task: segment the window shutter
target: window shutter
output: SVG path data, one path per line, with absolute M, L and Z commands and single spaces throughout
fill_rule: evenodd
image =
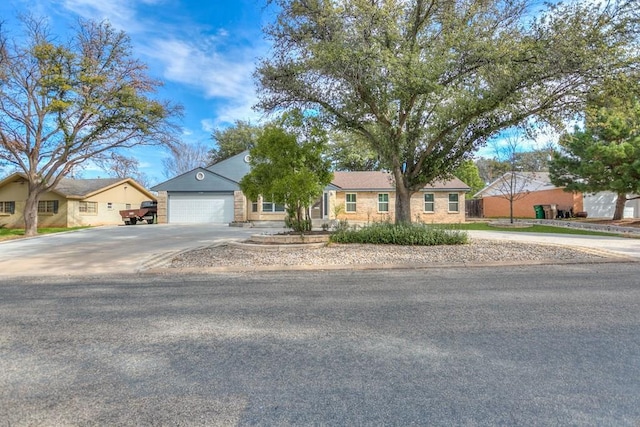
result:
M 59 201 L 58 200 L 54 200 L 53 203 L 53 213 L 55 214 L 59 213 L 58 212 Z

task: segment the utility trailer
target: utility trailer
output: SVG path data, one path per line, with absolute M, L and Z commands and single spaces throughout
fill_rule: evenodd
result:
M 138 222 L 147 221 L 148 224 L 152 224 L 157 221 L 157 201 L 143 201 L 139 209 L 120 210 L 119 213 L 123 220 L 126 225 L 134 225 Z

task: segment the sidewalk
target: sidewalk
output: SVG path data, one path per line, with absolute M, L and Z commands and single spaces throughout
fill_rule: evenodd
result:
M 470 237 L 479 239 L 504 240 L 530 243 L 553 244 L 571 247 L 580 247 L 592 250 L 598 250 L 611 252 L 618 255 L 629 257 L 636 259 L 640 259 L 640 238 L 635 238 L 612 236 L 596 236 L 542 233 L 516 232 L 490 231 L 468 231 Z M 633 234 L 640 236 L 637 232 Z M 607 231 L 605 230 L 596 230 L 599 231 Z

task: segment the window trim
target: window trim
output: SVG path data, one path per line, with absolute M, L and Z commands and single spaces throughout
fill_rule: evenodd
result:
M 265 213 L 284 213 L 286 210 L 285 206 L 269 201 L 265 201 L 263 198 L 262 205 L 262 212 Z M 270 209 L 265 209 L 265 205 L 270 205 Z
M 379 213 L 388 213 L 390 208 L 389 195 L 389 193 L 378 193 L 378 203 L 377 207 Z M 382 204 L 386 204 L 386 210 L 382 210 L 381 207 Z M 386 201 L 381 201 L 381 196 L 386 196 Z
M 423 212 L 426 213 L 435 213 L 435 193 L 424 193 L 423 200 Z M 431 204 L 431 210 L 427 210 L 427 204 Z M 427 196 L 431 196 L 431 200 L 429 201 L 427 200 Z
M 10 215 L 15 214 L 15 201 L 0 201 L 0 215 Z
M 50 215 L 54 215 L 58 213 L 59 205 L 59 200 L 38 200 L 37 213 L 39 214 Z
M 357 212 L 357 193 L 345 193 L 345 212 L 348 213 L 353 213 Z M 353 196 L 353 201 L 349 201 L 349 196 Z M 353 209 L 349 209 L 349 208 L 352 204 Z
M 85 215 L 97 215 L 98 213 L 98 204 L 97 202 L 89 201 L 79 201 L 78 207 L 79 211 L 80 214 Z M 83 207 L 84 205 L 84 209 L 83 211 Z
M 451 213 L 459 213 L 460 211 L 460 200 L 459 193 L 448 193 L 448 212 Z M 457 208 L 456 210 L 451 210 L 452 203 L 456 203 L 455 204 Z M 451 200 L 451 196 L 455 196 L 456 198 L 455 202 Z

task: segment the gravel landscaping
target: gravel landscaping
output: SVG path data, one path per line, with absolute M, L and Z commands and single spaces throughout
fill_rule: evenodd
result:
M 473 239 L 470 244 L 447 246 L 408 246 L 345 244 L 333 244 L 318 248 L 306 248 L 294 251 L 270 251 L 249 249 L 232 246 L 216 246 L 183 253 L 173 259 L 169 266 L 173 268 L 216 267 L 252 267 L 275 266 L 326 265 L 407 264 L 462 263 L 482 263 L 556 260 L 554 261 L 589 260 L 596 260 L 604 258 L 603 254 L 580 249 L 551 245 L 530 244 L 515 242 Z

